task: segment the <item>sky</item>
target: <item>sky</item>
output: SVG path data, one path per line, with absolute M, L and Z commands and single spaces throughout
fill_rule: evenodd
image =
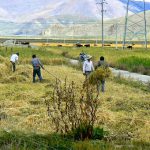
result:
M 77 0 L 0 0 L 0 20 L 5 18 L 7 20 L 14 20 L 20 16 L 26 16 L 39 11 L 39 10 L 43 10 L 50 4 L 51 6 L 56 5 L 56 3 L 64 2 L 68 2 L 70 1 L 72 3 Z M 111 0 L 112 2 L 112 3 L 116 1 L 120 1 L 126 3 L 127 0 Z M 88 0 L 88 2 L 95 3 L 96 3 L 97 0 Z M 150 2 L 150 0 L 145 0 L 146 2 Z M 133 0 L 136 1 L 142 1 L 140 0 Z M 110 0 L 105 0 L 108 1 Z M 150 3 L 149 6 L 150 8 Z M 119 5 L 118 8 L 119 10 Z

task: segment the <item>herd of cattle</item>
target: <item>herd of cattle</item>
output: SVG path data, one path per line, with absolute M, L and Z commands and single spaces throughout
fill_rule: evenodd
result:
M 88 44 L 83 44 L 85 45 L 78 43 L 76 43 L 75 46 L 78 47 L 84 47 L 82 46 L 86 47 L 90 47 L 92 45 Z M 129 45 L 125 48 L 132 49 L 135 44 L 131 44 L 133 45 Z M 108 44 L 104 44 L 104 46 L 109 46 L 107 47 L 111 46 L 112 43 Z M 94 44 L 94 46 L 97 46 L 97 44 Z
M 4 42 L 3 42 L 2 46 L 8 46 L 17 45 L 21 45 L 29 47 L 31 47 L 30 42 L 29 41 L 25 41 L 13 40 L 8 40 Z M 79 48 L 82 47 L 88 47 L 86 48 L 91 47 L 91 44 L 90 43 L 82 44 L 80 42 L 76 42 L 78 43 L 74 44 L 74 46 Z M 132 49 L 135 44 L 133 43 L 130 45 L 126 46 L 126 48 L 131 49 Z M 104 46 L 108 47 L 112 46 L 112 43 L 107 43 L 109 44 L 104 44 Z M 60 47 L 64 46 L 61 44 L 56 45 L 59 47 Z M 96 42 L 94 45 L 95 46 L 97 46 Z
M 78 42 L 75 44 L 74 45 L 74 46 L 79 48 L 82 47 L 88 47 L 86 48 L 91 47 L 91 44 L 87 43 L 88 44 L 82 44 Z M 131 44 L 133 45 L 129 45 L 125 48 L 132 49 L 135 44 Z M 110 44 L 104 44 L 105 47 L 111 47 L 113 43 L 108 43 Z M 61 44 L 57 44 L 57 47 L 63 47 L 63 45 Z M 96 43 L 92 45 L 95 47 L 98 46 Z M 43 42 L 43 46 L 50 46 L 48 45 L 47 45 L 44 43 Z
M 75 47 L 84 47 L 82 46 L 86 47 L 90 47 L 92 45 L 88 44 L 83 44 L 85 45 L 78 43 L 77 44 L 76 42 Z M 60 47 L 64 46 L 61 44 L 56 45 L 59 47 Z
M 82 46 L 86 47 L 90 47 L 90 44 L 85 44 L 83 45 L 79 43 L 74 44 L 77 46 L 75 47 L 84 47 Z

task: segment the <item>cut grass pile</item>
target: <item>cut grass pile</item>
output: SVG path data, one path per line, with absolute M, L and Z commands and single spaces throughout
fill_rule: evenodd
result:
M 28 65 L 26 66 L 22 65 L 18 66 L 17 64 L 17 71 L 13 73 L 12 72 L 12 67 L 10 62 L 8 58 L 3 58 L 5 57 L 0 56 L 0 70 L 1 70 L 0 74 L 1 78 L 0 79 L 0 83 L 11 83 L 22 82 L 26 82 L 30 80 L 28 79 L 32 77 L 29 74 L 29 72 L 31 72 L 30 66 Z

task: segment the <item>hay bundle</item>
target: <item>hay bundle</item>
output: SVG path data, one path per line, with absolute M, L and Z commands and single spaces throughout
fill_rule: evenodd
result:
M 1 77 L 6 77 L 7 73 L 8 75 L 9 70 L 6 66 L 5 64 L 0 64 L 0 77 L 3 78 Z
M 96 85 L 98 81 L 103 80 L 104 80 L 109 77 L 110 77 L 111 73 L 111 70 L 107 67 L 99 67 L 98 69 L 91 73 L 92 74 L 88 77 L 90 78 L 88 79 L 90 84 L 95 85 Z
M 6 60 L 5 59 L 4 57 L 0 55 L 0 63 L 2 63 Z
M 12 72 L 10 68 L 11 68 L 11 63 L 10 65 L 8 61 L 9 68 L 6 64 L 7 63 L 0 64 L 0 71 L 1 69 L 0 75 L 1 77 L 0 82 L 3 83 L 7 83 L 22 82 L 26 82 L 31 80 L 29 79 L 33 76 L 32 75 L 31 69 L 21 65 L 19 66 L 17 66 L 17 70 L 16 72 Z

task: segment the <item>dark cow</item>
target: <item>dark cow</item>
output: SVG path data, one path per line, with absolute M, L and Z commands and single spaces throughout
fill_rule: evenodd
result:
M 126 47 L 129 49 L 132 49 L 133 47 L 134 46 L 130 45 Z
M 90 44 L 86 44 L 83 46 L 87 47 L 90 47 Z
M 60 44 L 56 45 L 59 47 L 62 47 L 62 45 Z
M 21 41 L 21 44 L 24 45 L 29 45 L 31 43 L 27 41 Z
M 19 44 L 20 46 L 20 44 L 23 45 L 30 47 L 30 42 L 26 41 L 19 41 L 17 40 L 13 43 L 17 45 Z
M 26 47 L 31 48 L 30 43 L 31 42 L 25 41 L 21 41 L 21 43 L 20 41 L 21 45 L 28 46 Z
M 104 44 L 104 46 L 111 46 L 111 44 Z
M 79 43 L 76 43 L 76 47 L 83 47 L 83 45 Z

